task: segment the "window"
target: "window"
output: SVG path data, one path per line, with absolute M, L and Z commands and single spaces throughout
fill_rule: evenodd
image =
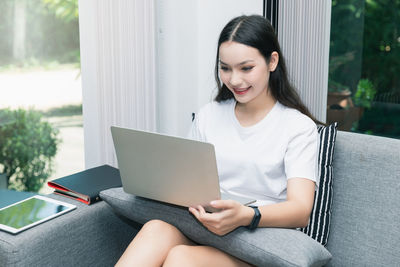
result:
M 32 191 L 46 191 L 46 186 L 41 186 L 49 179 L 58 178 L 82 170 L 84 166 L 82 117 L 82 94 L 80 78 L 80 63 L 78 13 L 78 0 L 1 0 L 0 7 L 2 14 L 0 18 L 0 173 L 0 178 L 5 179 L 9 189 Z
M 329 74 L 327 122 L 338 121 L 341 130 L 384 136 L 395 138 L 400 138 L 400 44 L 400 0 L 332 0 L 332 7 Z

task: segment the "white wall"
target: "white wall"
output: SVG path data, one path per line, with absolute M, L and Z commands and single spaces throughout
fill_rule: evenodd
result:
M 191 124 L 191 114 L 196 111 L 204 104 L 212 100 L 216 87 L 214 79 L 214 68 L 218 37 L 220 32 L 227 22 L 234 17 L 244 14 L 263 14 L 263 0 L 257 0 L 246 1 L 238 0 L 156 0 L 156 18 L 157 73 L 158 104 L 157 131 L 164 133 L 181 136 L 186 136 Z

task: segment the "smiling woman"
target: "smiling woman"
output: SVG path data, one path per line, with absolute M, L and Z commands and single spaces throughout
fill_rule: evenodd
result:
M 269 22 L 260 15 L 235 17 L 225 26 L 219 37 L 215 73 L 219 90 L 215 100 L 201 108 L 194 120 L 189 138 L 213 144 L 215 148 L 220 186 L 221 190 L 232 195 L 256 200 L 255 206 L 250 207 L 233 200 L 214 200 L 208 205 L 220 211 L 208 214 L 202 206 L 190 207 L 189 212 L 210 232 L 219 236 L 225 235 L 241 227 L 247 227 L 249 231 L 262 227 L 294 228 L 306 226 L 312 209 L 316 180 L 318 140 L 317 129 L 312 117 L 288 81 L 284 60 L 274 30 Z M 141 265 L 168 266 L 186 266 L 194 261 L 201 265 L 232 266 L 249 266 L 249 264 L 214 247 L 197 245 L 196 240 L 190 240 L 177 228 L 163 221 L 154 220 L 146 223 L 122 256 L 117 266 Z M 268 238 L 260 235 L 255 238 Z
M 241 21 L 239 16 L 226 25 L 226 31 L 221 33 L 218 43 L 219 50 L 217 52 L 215 68 L 215 79 L 219 90 L 215 100 L 220 101 L 231 99 L 237 82 L 243 82 L 235 79 L 243 77 L 238 74 L 245 74 L 252 83 L 256 83 L 257 87 L 252 89 L 259 90 L 264 90 L 274 98 L 282 103 L 286 106 L 296 109 L 319 123 L 310 113 L 300 99 L 296 91 L 289 82 L 286 65 L 274 30 L 271 24 L 261 26 L 254 21 Z M 226 62 L 228 57 L 231 62 Z M 267 30 L 262 29 L 267 26 Z M 269 43 L 264 43 L 266 39 Z M 259 80 L 256 82 L 254 77 Z M 235 91 L 246 92 L 242 90 Z

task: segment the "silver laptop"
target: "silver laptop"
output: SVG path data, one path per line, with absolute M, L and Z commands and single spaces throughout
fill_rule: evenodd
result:
M 138 196 L 182 206 L 193 207 L 200 205 L 210 210 L 209 205 L 210 201 L 218 199 L 233 199 L 245 205 L 255 202 L 255 200 L 225 194 L 221 195 L 214 148 L 212 144 L 175 137 L 159 134 L 112 126 L 111 130 L 123 187 L 124 191 Z

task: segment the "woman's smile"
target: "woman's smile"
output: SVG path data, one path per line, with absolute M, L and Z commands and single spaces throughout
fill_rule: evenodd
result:
M 239 95 L 243 95 L 245 94 L 250 90 L 251 86 L 243 88 L 233 88 L 234 93 Z

